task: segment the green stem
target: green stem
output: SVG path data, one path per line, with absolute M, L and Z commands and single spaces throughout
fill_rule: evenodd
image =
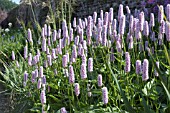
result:
M 135 111 L 130 104 L 123 91 L 122 90 L 122 89 L 119 84 L 115 74 L 114 75 L 110 65 L 110 63 L 108 60 L 107 64 L 112 75 L 115 81 L 119 91 L 123 98 L 123 100 L 127 109 L 130 113 L 135 113 Z

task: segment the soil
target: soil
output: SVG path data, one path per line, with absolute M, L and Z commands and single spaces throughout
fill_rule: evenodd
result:
M 0 113 L 11 113 L 10 100 L 10 96 L 5 94 L 6 93 L 0 93 Z M 0 92 L 3 92 L 5 90 L 4 85 L 3 87 L 1 83 L 0 86 Z

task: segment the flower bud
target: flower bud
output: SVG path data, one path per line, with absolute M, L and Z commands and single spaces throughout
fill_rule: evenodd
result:
M 67 63 L 68 63 L 67 59 L 67 55 L 63 55 L 62 61 L 62 65 L 65 69 L 67 67 Z
M 25 60 L 28 56 L 28 49 L 27 44 L 24 48 L 24 58 Z
M 154 74 L 155 76 L 159 76 L 158 72 L 157 71 L 155 67 Z M 159 62 L 157 60 L 156 65 L 159 70 Z
M 129 6 L 126 6 L 126 10 L 128 15 L 132 14 L 131 13 L 130 8 L 129 10 Z
M 42 84 L 42 81 L 40 77 L 38 80 L 37 87 L 37 89 L 40 89 Z
M 161 28 L 161 33 L 164 34 L 165 32 L 165 21 L 163 20 L 161 24 L 160 30 Z
M 79 43 L 78 48 L 78 55 L 81 56 L 82 54 L 82 52 L 83 48 L 81 43 Z
M 100 13 L 100 18 L 102 22 L 102 26 L 103 24 L 103 10 L 101 10 Z
M 92 24 L 91 19 L 92 21 L 91 16 L 89 16 L 88 19 L 87 31 L 86 32 L 87 37 L 91 37 L 92 35 Z
M 130 58 L 129 52 L 125 52 L 125 64 L 126 62 L 125 68 L 125 72 L 127 72 L 125 73 L 130 72 L 131 63 Z
M 131 34 L 134 32 L 133 26 L 134 24 L 134 18 L 131 14 L 130 19 L 129 29 Z
M 68 30 L 67 26 L 65 26 L 63 32 L 63 38 L 67 38 L 68 36 Z
M 103 31 L 102 44 L 104 46 L 106 46 L 107 40 L 107 26 L 105 24 L 103 27 Z
M 108 12 L 105 12 L 105 17 L 104 18 L 103 25 L 109 26 L 108 25 L 108 14 L 109 16 Z
M 133 38 L 131 34 L 129 37 L 129 41 L 130 40 L 128 48 L 131 49 L 133 49 Z
M 87 64 L 83 64 L 82 63 L 80 72 L 81 78 L 82 79 L 86 79 L 87 78 L 86 65 Z
M 91 97 L 92 96 L 92 92 L 88 92 L 88 97 Z
M 73 41 L 73 29 L 70 29 L 70 33 L 69 36 L 70 42 Z
M 24 73 L 24 74 L 23 86 L 25 87 L 27 83 L 28 78 L 28 74 L 26 70 Z
M 62 55 L 62 50 L 60 46 L 58 44 L 57 47 L 57 53 L 61 55 Z
M 42 84 L 46 85 L 46 77 L 45 74 L 42 78 Z
M 44 35 L 47 36 L 47 24 L 44 24 Z
M 32 71 L 32 80 L 31 78 L 32 83 L 35 83 L 36 79 L 35 81 L 36 78 L 35 77 L 35 71 Z
M 59 39 L 61 38 L 61 29 L 58 30 L 57 39 Z
M 50 50 L 48 46 L 46 49 L 46 54 L 49 55 L 50 54 Z
M 48 38 L 48 45 L 50 48 L 51 44 L 51 40 L 49 36 Z
M 82 30 L 83 26 L 82 21 L 79 17 L 79 26 Z
M 116 31 L 117 27 L 117 21 L 118 20 L 114 19 L 112 25 L 112 29 Z
M 32 33 L 30 29 L 28 29 L 28 41 L 31 42 L 32 42 Z
M 144 16 L 144 12 L 141 12 L 139 15 L 139 27 L 140 31 L 143 31 L 143 27 L 145 19 Z
M 38 61 L 37 58 L 37 56 L 34 56 L 32 61 L 32 65 L 36 65 Z
M 68 51 L 66 54 L 67 56 L 67 61 L 69 64 L 70 59 Z
M 75 83 L 74 87 L 75 95 L 78 96 L 79 96 L 80 92 L 80 87 L 78 83 Z
M 102 41 L 102 27 L 99 27 L 98 29 L 97 40 L 97 44 L 100 44 Z
M 142 79 L 143 81 L 147 81 L 149 78 L 148 72 L 150 71 L 148 71 L 149 67 L 149 63 L 147 59 L 144 59 L 143 64 L 142 68 L 143 67 Z
M 88 18 L 84 18 L 85 24 L 86 28 L 88 24 L 87 19 Z
M 119 5 L 118 16 L 118 21 L 120 22 L 121 17 L 124 15 L 123 10 L 123 5 L 121 4 Z
M 75 77 L 74 73 L 73 66 L 70 65 L 69 68 L 69 83 L 72 84 L 75 82 Z
M 51 66 L 52 66 L 52 60 L 51 55 L 47 55 L 48 65 Z
M 41 101 L 41 103 L 44 104 L 46 103 L 46 99 L 45 90 L 42 90 L 41 93 L 41 97 L 40 95 Z
M 43 67 L 41 66 L 40 65 L 39 76 L 40 77 L 42 78 L 44 76 L 43 73 Z
M 32 55 L 33 54 L 29 53 L 28 61 L 28 65 L 31 66 L 32 66 Z
M 74 42 L 74 43 L 77 47 L 79 43 L 79 36 L 76 36 Z
M 107 104 L 108 102 L 108 92 L 107 87 L 103 87 L 102 90 L 102 99 L 104 104 Z
M 89 58 L 88 61 L 88 71 L 91 72 L 93 71 L 93 58 Z
M 122 51 L 120 41 L 116 41 L 116 48 L 119 53 L 123 52 Z
M 73 45 L 72 50 L 72 56 L 73 58 L 77 58 L 77 49 L 76 45 Z
M 51 29 L 50 25 L 48 25 L 48 29 L 47 36 L 50 37 L 51 35 Z
M 158 22 L 161 23 L 162 23 L 164 16 L 164 9 L 162 5 L 159 6 L 158 15 Z
M 87 43 L 85 39 L 83 42 L 83 47 L 86 51 L 87 49 Z
M 56 57 L 56 50 L 54 49 L 52 49 L 52 59 L 56 59 L 57 55 Z
M 82 28 L 80 31 L 80 41 L 78 42 L 82 43 L 84 39 L 84 32 Z
M 170 4 L 167 4 L 166 9 L 166 17 L 169 22 L 170 22 Z
M 141 62 L 142 61 L 138 60 L 136 62 L 136 74 L 141 74 Z
M 35 78 L 37 78 L 39 73 L 38 74 L 38 69 L 35 69 L 34 73 L 35 71 Z
M 64 30 L 67 25 L 65 18 L 62 22 L 62 29 L 64 32 Z
M 144 36 L 148 37 L 149 35 L 149 26 L 147 21 L 145 21 L 144 24 L 144 28 L 143 32 Z
M 98 76 L 98 86 L 101 87 L 102 85 L 102 75 L 100 73 Z
M 110 8 L 109 13 L 109 22 L 112 23 L 113 19 L 113 8 Z
M 69 77 L 68 69 L 64 69 L 64 77 Z
M 113 62 L 115 61 L 114 50 L 112 46 L 111 48 L 111 52 L 110 57 L 110 61 Z
M 86 64 L 87 60 L 85 55 L 82 55 L 82 64 L 85 64 L 86 66 L 87 62 Z
M 155 18 L 153 13 L 151 13 L 150 16 L 150 24 L 149 22 L 150 26 L 150 27 L 154 27 L 155 25 Z
M 170 41 L 170 23 L 168 22 L 166 22 L 166 33 L 165 31 L 166 37 L 166 39 L 169 43 Z
M 93 15 L 93 23 L 96 24 L 97 16 L 97 12 L 94 12 Z
M 53 42 L 56 41 L 57 35 L 57 31 L 55 29 L 53 32 Z
M 147 50 L 148 46 L 148 41 L 145 41 L 145 50 Z
M 120 21 L 119 26 L 119 33 L 122 35 L 124 35 L 125 23 L 126 20 L 125 15 L 122 15 L 120 18 L 119 23 Z
M 42 51 L 44 51 L 45 53 L 46 49 L 46 38 L 43 38 L 42 41 Z
M 73 26 L 75 29 L 77 25 L 76 24 L 76 17 L 75 16 L 73 22 Z
M 67 113 L 65 106 L 64 108 L 63 106 L 60 110 L 61 113 Z
M 15 53 L 16 52 L 12 51 L 12 60 L 15 60 Z
M 45 83 L 44 85 L 42 81 L 42 90 L 46 91 L 44 90 L 46 90 L 46 85 Z

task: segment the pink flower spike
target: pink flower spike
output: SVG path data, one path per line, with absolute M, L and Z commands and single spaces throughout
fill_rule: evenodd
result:
M 87 64 L 83 64 L 82 63 L 80 72 L 81 78 L 82 79 L 86 79 L 87 78 L 86 65 Z
M 107 87 L 103 87 L 102 90 L 102 99 L 104 104 L 107 104 L 108 102 L 108 92 Z
M 75 83 L 74 87 L 75 95 L 78 96 L 79 96 L 80 92 L 80 87 L 78 83 Z
M 147 81 L 149 78 L 149 74 L 148 76 L 149 70 L 149 61 L 146 59 L 144 59 L 143 64 L 142 68 L 143 67 L 142 79 L 143 81 Z
M 93 58 L 89 58 L 88 61 L 88 71 L 91 72 L 93 71 Z
M 75 82 L 75 77 L 73 67 L 71 64 L 69 67 L 69 83 L 72 84 Z
M 67 55 L 63 55 L 62 61 L 62 65 L 65 69 L 67 67 L 67 63 L 68 63 L 67 59 Z
M 98 86 L 101 87 L 102 85 L 102 75 L 100 73 L 98 76 Z

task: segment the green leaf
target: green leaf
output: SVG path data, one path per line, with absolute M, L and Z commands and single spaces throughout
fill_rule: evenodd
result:
M 164 52 L 167 60 L 170 66 L 170 55 L 169 55 L 166 47 L 164 43 Z
M 135 113 L 135 111 L 130 104 L 124 93 L 121 88 L 116 77 L 116 76 L 113 72 L 111 68 L 111 66 L 109 61 L 108 59 L 107 64 L 112 75 L 115 81 L 119 91 L 123 98 L 123 102 L 124 102 L 127 109 L 130 113 Z
M 167 86 L 164 84 L 167 83 L 163 80 L 162 76 L 163 78 L 163 75 L 160 70 L 159 68 L 158 70 L 158 68 L 155 61 L 151 52 L 149 51 L 151 59 L 155 67 L 157 72 L 158 72 L 160 80 L 161 80 L 161 83 L 167 95 L 169 102 L 170 100 L 170 94 L 168 90 L 167 91 Z M 167 53 L 167 51 L 165 45 L 164 44 L 164 48 Z M 170 62 L 169 61 L 169 63 L 170 63 Z
M 142 95 L 142 104 L 144 107 L 144 111 L 145 109 L 144 113 L 153 113 L 155 112 L 151 110 L 148 106 L 145 99 L 144 99 Z
M 170 94 L 165 85 L 161 80 L 161 83 L 163 86 L 168 97 L 169 102 L 170 100 Z
M 61 102 L 59 99 L 52 95 L 47 95 L 50 97 L 55 101 L 57 102 Z
M 35 107 L 28 110 L 28 111 L 32 112 L 41 113 L 41 107 Z
M 162 62 L 161 63 L 162 65 L 168 69 L 170 69 L 170 66 L 167 65 Z
M 145 86 L 143 90 L 142 88 L 142 92 L 147 96 L 148 95 L 146 87 Z

